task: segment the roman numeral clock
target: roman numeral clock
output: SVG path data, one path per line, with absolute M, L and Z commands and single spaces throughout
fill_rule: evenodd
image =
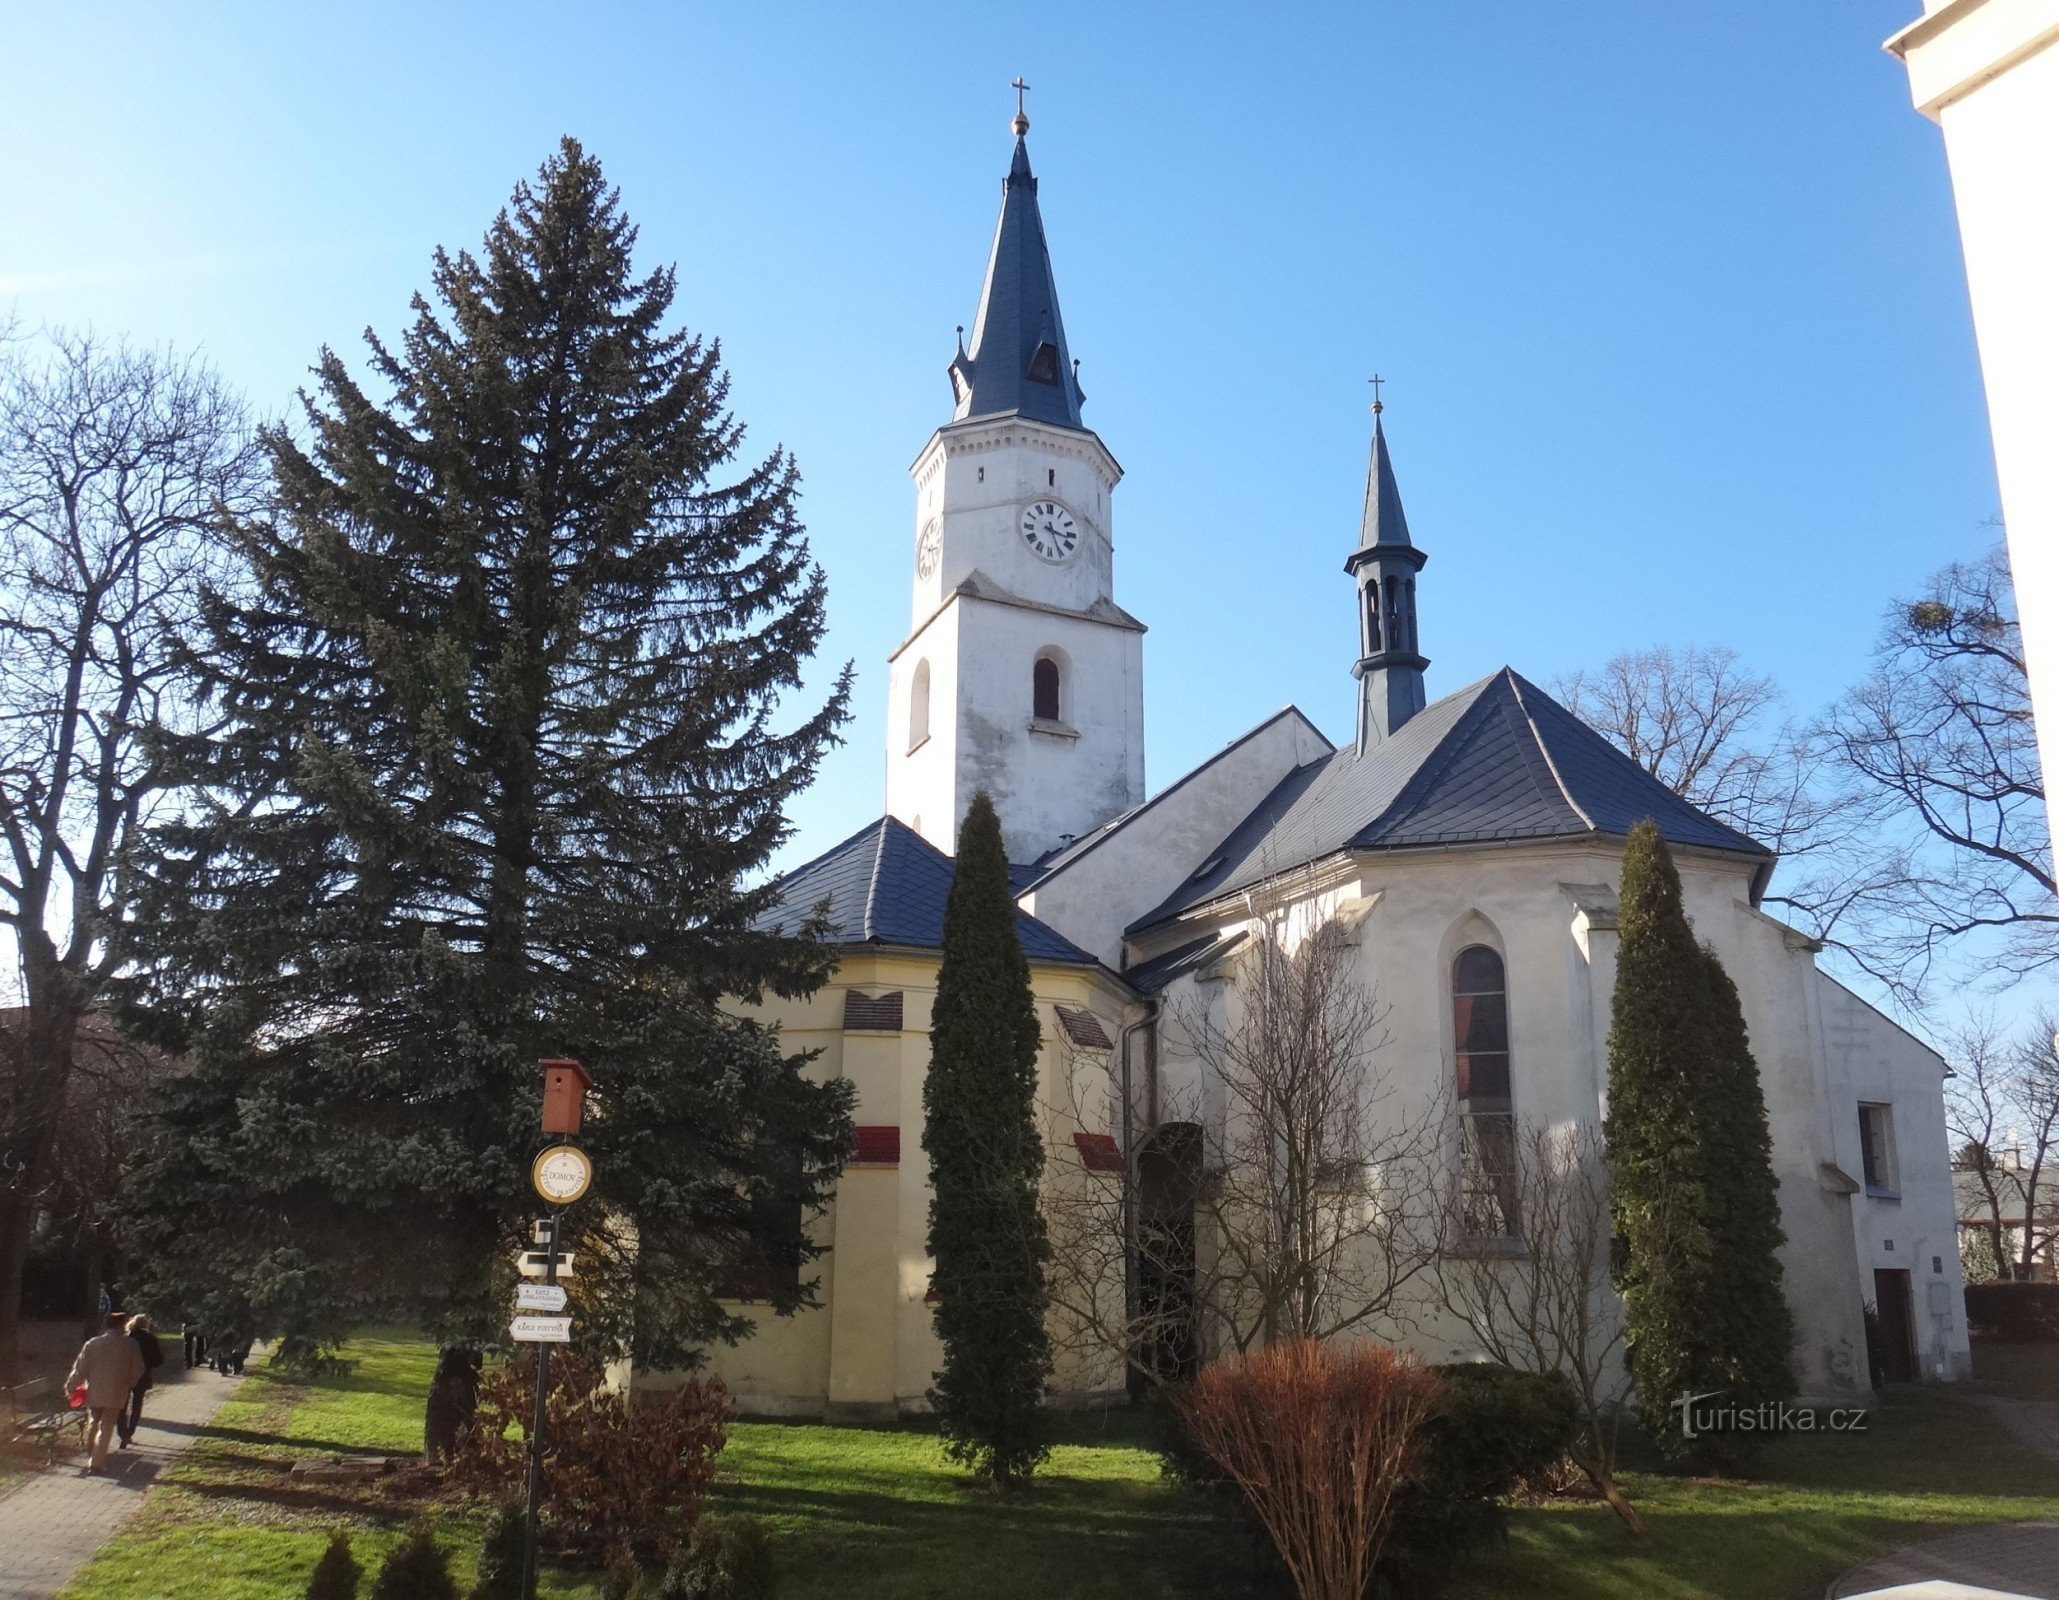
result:
M 1020 522 L 1021 535 L 1034 553 L 1044 560 L 1056 563 L 1068 560 L 1078 548 L 1079 530 L 1075 518 L 1056 500 L 1044 499 L 1031 504 L 1023 511 Z

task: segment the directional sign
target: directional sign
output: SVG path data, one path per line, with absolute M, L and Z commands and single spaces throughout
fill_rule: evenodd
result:
M 518 1311 L 534 1311 L 555 1312 L 562 1311 L 567 1303 L 567 1292 L 563 1287 L 550 1284 L 526 1284 L 516 1286 L 516 1306 Z
M 518 1270 L 523 1277 L 540 1278 L 546 1277 L 548 1257 L 545 1251 L 527 1251 L 518 1258 Z M 557 1259 L 557 1276 L 561 1278 L 573 1277 L 574 1252 L 562 1252 Z
M 519 1343 L 570 1343 L 571 1320 L 569 1316 L 518 1315 L 510 1322 L 510 1333 L 513 1340 Z

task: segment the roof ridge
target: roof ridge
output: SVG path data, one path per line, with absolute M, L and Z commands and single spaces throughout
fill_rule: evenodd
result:
M 1601 832 L 1588 810 L 1575 799 L 1522 693 L 1523 681 L 1513 668 L 1505 665 L 1502 670 L 1532 738 L 1564 800 L 1591 832 Z
M 895 819 L 888 815 L 882 817 L 875 826 L 877 830 L 873 863 L 866 890 L 864 914 L 860 926 L 861 938 L 868 941 L 874 937 L 874 911 L 878 899 L 890 822 Z

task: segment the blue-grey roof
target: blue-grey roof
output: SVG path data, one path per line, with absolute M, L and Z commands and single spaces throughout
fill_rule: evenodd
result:
M 1141 928 L 1275 874 L 1345 850 L 1373 850 L 1626 834 L 1637 821 L 1650 817 L 1670 843 L 1770 858 L 1770 850 L 1685 801 L 1532 683 L 1506 668 L 1433 703 L 1363 755 L 1348 747 L 1292 773 L 1202 861 L 1184 885 L 1130 927 Z
M 950 366 L 955 398 L 954 420 L 1012 413 L 1037 420 L 1080 429 L 1083 396 L 1074 373 L 1059 308 L 1052 269 L 1025 142 L 1018 135 L 968 352 L 962 348 Z
M 1212 933 L 1185 943 L 1148 960 L 1125 968 L 1121 976 L 1133 989 L 1148 995 L 1164 988 L 1177 978 L 1227 954 L 1231 947 L 1242 943 L 1244 935 Z
M 1347 562 L 1347 570 L 1354 570 L 1357 554 L 1379 548 L 1412 548 L 1408 527 L 1378 411 L 1376 409 L 1359 544 L 1353 560 Z
M 833 944 L 871 944 L 934 950 L 941 947 L 945 907 L 953 876 L 953 860 L 898 820 L 885 816 L 780 880 L 780 902 L 755 925 L 762 931 L 795 933 L 820 904 L 828 902 Z M 1034 917 L 1018 913 L 1018 928 L 1026 956 L 1033 961 L 1094 965 L 1095 958 Z

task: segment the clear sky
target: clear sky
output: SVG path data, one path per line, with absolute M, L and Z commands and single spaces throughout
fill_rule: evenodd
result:
M 1388 377 L 1386 424 L 1415 541 L 1430 553 L 1419 602 L 1433 697 L 1508 663 L 1537 681 L 1647 642 L 1730 644 L 1810 711 L 1862 672 L 1886 599 L 1989 541 L 1997 499 L 1943 149 L 1879 41 L 1919 11 L 1917 0 L 1738 0 L 1719 7 L 1556 3 L 1104 4 L 1092 5 L 9 5 L 0 21 L 0 311 L 202 348 L 263 411 L 282 411 L 324 342 L 357 356 L 360 329 L 397 330 L 435 245 L 473 246 L 499 204 L 568 131 L 601 157 L 641 227 L 645 262 L 677 262 L 684 320 L 721 338 L 752 448 L 795 451 L 833 607 L 828 659 L 859 664 L 857 719 L 799 812 L 791 861 L 829 846 L 882 808 L 885 657 L 907 630 L 914 519 L 906 467 L 948 411 L 953 325 L 971 320 L 1009 151 L 1010 77 L 1030 81 L 1031 148 L 1088 419 L 1127 469 L 1115 502 L 1118 600 L 1152 627 L 1146 643 L 1148 778 L 1154 789 L 1289 700 L 1341 738 L 1350 727 L 1355 624 L 1343 559 L 1357 530 L 1373 370 Z

